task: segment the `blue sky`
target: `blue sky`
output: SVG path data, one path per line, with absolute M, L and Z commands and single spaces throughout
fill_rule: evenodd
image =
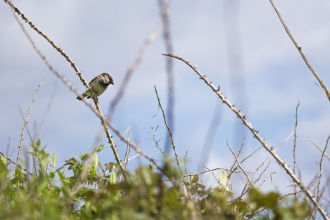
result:
M 169 11 L 171 37 L 175 55 L 181 56 L 197 66 L 214 84 L 219 85 L 226 97 L 246 114 L 247 118 L 266 140 L 269 145 L 278 146 L 292 133 L 295 122 L 295 109 L 299 101 L 298 119 L 297 160 L 305 185 L 316 175 L 321 154 L 307 138 L 311 138 L 323 148 L 330 131 L 330 105 L 322 89 L 314 84 L 316 80 L 307 67 L 285 31 L 269 1 L 232 1 L 228 3 L 221 1 L 193 1 L 171 1 Z M 45 122 L 39 134 L 40 139 L 50 152 L 58 155 L 59 163 L 91 150 L 101 127 L 98 118 L 57 78 L 48 69 L 35 52 L 12 15 L 8 5 L 2 3 L 0 25 L 1 30 L 0 41 L 0 104 L 1 108 L 0 121 L 0 151 L 5 153 L 9 142 L 9 153 L 13 152 L 11 158 L 16 158 L 23 121 L 20 115 L 18 105 L 25 115 L 38 85 L 44 75 L 48 75 L 37 95 L 30 117 L 28 127 L 32 133 L 40 124 L 52 94 L 55 90 L 55 97 Z M 41 1 L 14 1 L 15 5 L 38 27 L 68 54 L 88 81 L 102 72 L 109 72 L 116 82 L 99 98 L 101 107 L 105 114 L 118 90 L 125 73 L 135 58 L 142 43 L 160 21 L 159 11 L 156 1 L 107 1 L 89 2 L 60 0 L 52 2 Z M 183 158 L 188 150 L 188 168 L 190 172 L 203 171 L 198 165 L 201 155 L 209 155 L 208 160 L 201 164 L 210 168 L 222 167 L 229 168 L 235 159 L 226 146 L 226 139 L 236 152 L 245 133 L 246 138 L 242 158 L 260 146 L 235 116 L 198 77 L 189 67 L 180 61 L 173 60 L 175 85 L 174 126 L 174 137 L 179 157 Z M 156 84 L 163 106 L 166 111 L 167 93 L 165 58 L 160 54 L 166 52 L 161 34 L 148 48 L 140 66 L 135 71 L 123 98 L 117 108 L 112 122 L 122 133 L 131 125 L 131 139 L 150 155 L 161 160 L 161 155 L 151 138 L 151 127 L 159 127 L 156 133 L 160 146 L 164 148 L 165 128 L 161 114 L 158 110 L 154 88 Z M 330 88 L 330 1 L 284 1 L 275 1 L 287 24 L 309 60 L 326 85 Z M 25 24 L 33 40 L 52 65 L 82 92 L 84 88 L 67 61 L 41 37 Z M 272 182 L 268 181 L 265 188 L 283 187 L 283 191 L 291 185 L 281 168 L 273 161 L 266 175 L 277 170 Z M 245 163 L 246 170 L 253 171 L 269 154 L 262 148 L 256 155 Z M 291 137 L 277 152 L 292 166 L 292 154 L 293 138 Z M 214 140 L 210 142 L 205 141 L 215 110 L 220 117 Z M 102 154 L 102 162 L 114 161 L 111 150 L 107 147 Z M 140 163 L 147 163 L 143 158 L 131 160 L 128 168 L 133 169 Z M 117 146 L 122 159 L 126 148 L 124 143 L 118 141 Z M 30 141 L 25 131 L 24 148 L 28 148 Z M 237 175 L 238 186 L 244 177 Z M 329 177 L 329 169 L 324 171 Z M 202 151 L 206 142 L 206 150 Z

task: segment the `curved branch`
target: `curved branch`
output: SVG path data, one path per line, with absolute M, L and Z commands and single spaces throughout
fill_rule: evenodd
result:
M 303 59 L 308 67 L 314 75 L 320 84 L 324 91 L 329 101 L 330 101 L 330 93 L 326 86 L 316 71 L 310 63 L 303 52 L 301 47 L 293 36 L 286 24 L 279 11 L 279 10 L 274 3 L 273 0 L 270 0 L 270 1 L 282 24 L 290 38 L 298 50 Z

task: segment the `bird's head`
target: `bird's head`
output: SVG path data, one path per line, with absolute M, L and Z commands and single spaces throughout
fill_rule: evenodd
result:
M 109 75 L 111 74 L 106 73 L 102 73 L 101 76 L 104 84 L 108 84 L 106 85 L 113 84 L 114 86 L 114 83 L 113 78 Z

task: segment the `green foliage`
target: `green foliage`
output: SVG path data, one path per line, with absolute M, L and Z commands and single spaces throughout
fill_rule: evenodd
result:
M 181 178 L 172 166 L 165 167 L 165 175 L 154 171 L 154 165 L 141 166 L 131 173 L 126 173 L 124 180 L 122 173 L 116 164 L 111 162 L 102 167 L 96 152 L 92 155 L 84 154 L 78 159 L 74 158 L 68 159 L 62 167 L 55 171 L 56 156 L 50 156 L 41 145 L 41 141 L 32 144 L 32 151 L 28 153 L 35 157 L 37 164 L 37 173 L 30 175 L 23 170 L 18 168 L 11 170 L 5 158 L 0 158 L 0 219 L 131 219 L 249 219 L 253 217 L 260 219 L 266 219 L 266 215 L 262 210 L 266 210 L 273 219 L 303 219 L 310 216 L 307 202 L 294 199 L 279 200 L 280 196 L 277 192 L 263 193 L 255 189 L 250 189 L 247 195 L 239 200 L 230 201 L 233 192 L 228 186 L 229 180 L 226 172 L 220 172 L 219 177 L 219 185 L 215 188 L 206 188 L 199 180 L 199 175 L 194 175 Z M 72 171 L 70 175 L 66 174 L 65 169 Z M 163 181 L 167 178 L 172 181 Z
M 251 214 L 248 214 L 247 217 L 255 216 L 255 212 L 261 208 L 265 208 L 271 210 L 274 214 L 273 219 L 303 219 L 307 217 L 311 217 L 307 201 L 299 202 L 296 197 L 291 200 L 285 200 L 281 203 L 278 202 L 280 196 L 278 193 L 274 192 L 263 194 L 259 191 L 255 189 L 250 189 L 248 197 L 251 202 L 250 207 Z

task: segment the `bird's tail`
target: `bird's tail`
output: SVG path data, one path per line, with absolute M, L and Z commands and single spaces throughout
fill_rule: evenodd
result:
M 79 96 L 78 95 L 76 99 L 81 100 L 85 97 L 88 96 L 84 93 Z

